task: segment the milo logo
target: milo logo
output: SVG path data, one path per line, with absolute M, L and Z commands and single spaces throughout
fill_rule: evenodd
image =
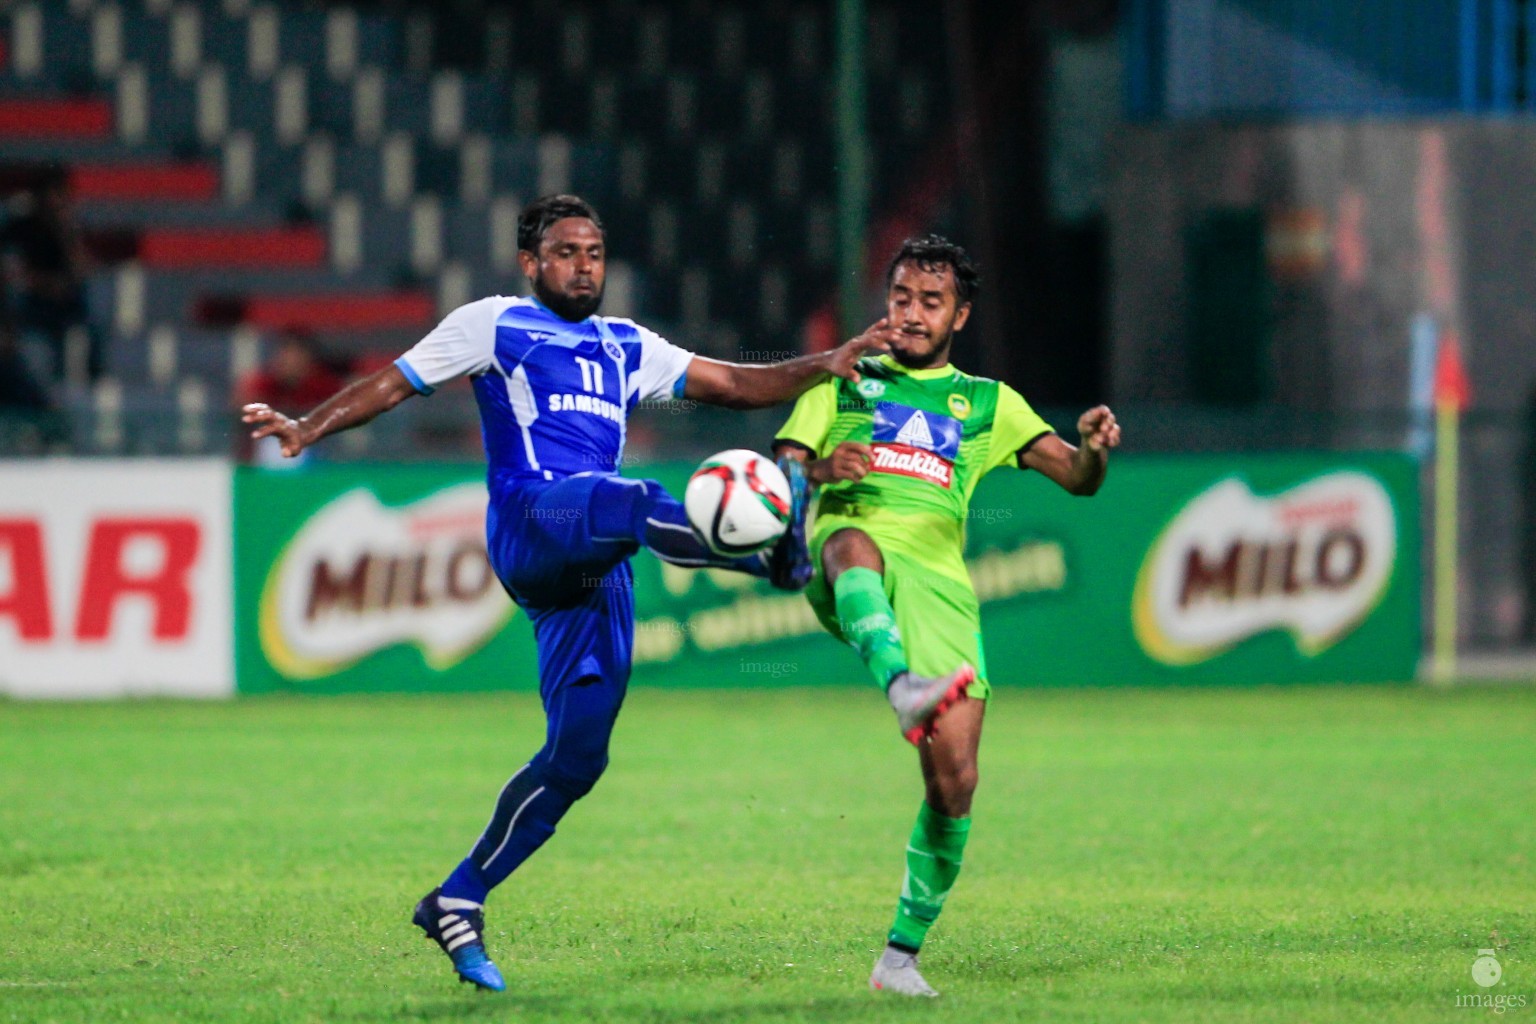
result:
M 484 533 L 486 495 L 483 485 L 467 483 L 448 488 L 413 504 L 397 508 L 384 507 L 370 490 L 359 488 L 334 499 L 304 523 L 270 569 L 259 610 L 261 649 L 274 668 L 293 679 L 310 679 L 332 674 L 383 648 L 404 643 L 418 646 L 430 668 L 446 670 L 492 639 L 516 610 L 498 583 L 487 556 Z
M 1206 661 L 1250 636 L 1272 629 L 1288 629 L 1302 654 L 1317 655 L 1354 630 L 1376 606 L 1390 583 L 1397 547 L 1395 512 L 1389 494 L 1375 478 L 1359 472 L 1333 472 L 1274 496 L 1256 496 L 1240 478 L 1222 481 L 1191 500 L 1172 520 L 1151 547 L 1138 574 L 1133 600 L 1134 634 L 1149 656 L 1174 666 Z

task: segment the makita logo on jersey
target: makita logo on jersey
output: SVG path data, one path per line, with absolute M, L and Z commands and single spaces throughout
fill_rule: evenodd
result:
M 952 463 L 924 450 L 898 444 L 877 444 L 872 445 L 873 462 L 871 470 L 919 478 L 946 488 L 950 487 L 953 471 Z
M 872 426 L 873 470 L 923 479 L 947 488 L 951 485 L 954 461 L 958 455 L 963 429 L 961 422 L 953 417 L 892 402 L 878 402 L 874 411 Z

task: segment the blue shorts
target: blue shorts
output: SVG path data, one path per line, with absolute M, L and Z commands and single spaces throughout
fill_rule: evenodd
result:
M 492 565 L 508 593 L 526 611 L 535 630 L 540 662 L 540 690 L 547 708 L 558 686 L 596 676 L 622 693 L 630 674 L 634 623 L 633 578 L 628 559 L 641 547 L 630 525 L 633 507 L 660 487 L 655 481 L 626 479 L 612 474 L 590 474 L 552 481 L 525 479 L 493 495 L 487 519 L 488 549 Z

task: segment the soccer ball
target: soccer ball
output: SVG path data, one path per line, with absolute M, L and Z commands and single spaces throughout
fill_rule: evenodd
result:
M 715 553 L 728 556 L 745 556 L 771 545 L 785 532 L 791 512 L 791 491 L 785 475 L 773 462 L 751 450 L 734 449 L 721 452 L 705 460 L 692 475 L 685 490 L 684 503 L 687 516 L 695 531 Z

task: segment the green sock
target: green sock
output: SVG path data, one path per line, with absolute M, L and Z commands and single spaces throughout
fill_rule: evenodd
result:
M 889 942 L 915 951 L 920 948 L 929 929 L 937 918 L 959 874 L 971 823 L 971 818 L 950 818 L 933 810 L 924 802 L 920 810 L 907 847 L 907 868 L 895 920 L 888 937 Z
M 894 676 L 908 668 L 892 608 L 885 594 L 881 574 L 867 568 L 850 568 L 841 573 L 834 583 L 835 606 L 842 635 L 854 646 L 880 686 L 887 687 Z

